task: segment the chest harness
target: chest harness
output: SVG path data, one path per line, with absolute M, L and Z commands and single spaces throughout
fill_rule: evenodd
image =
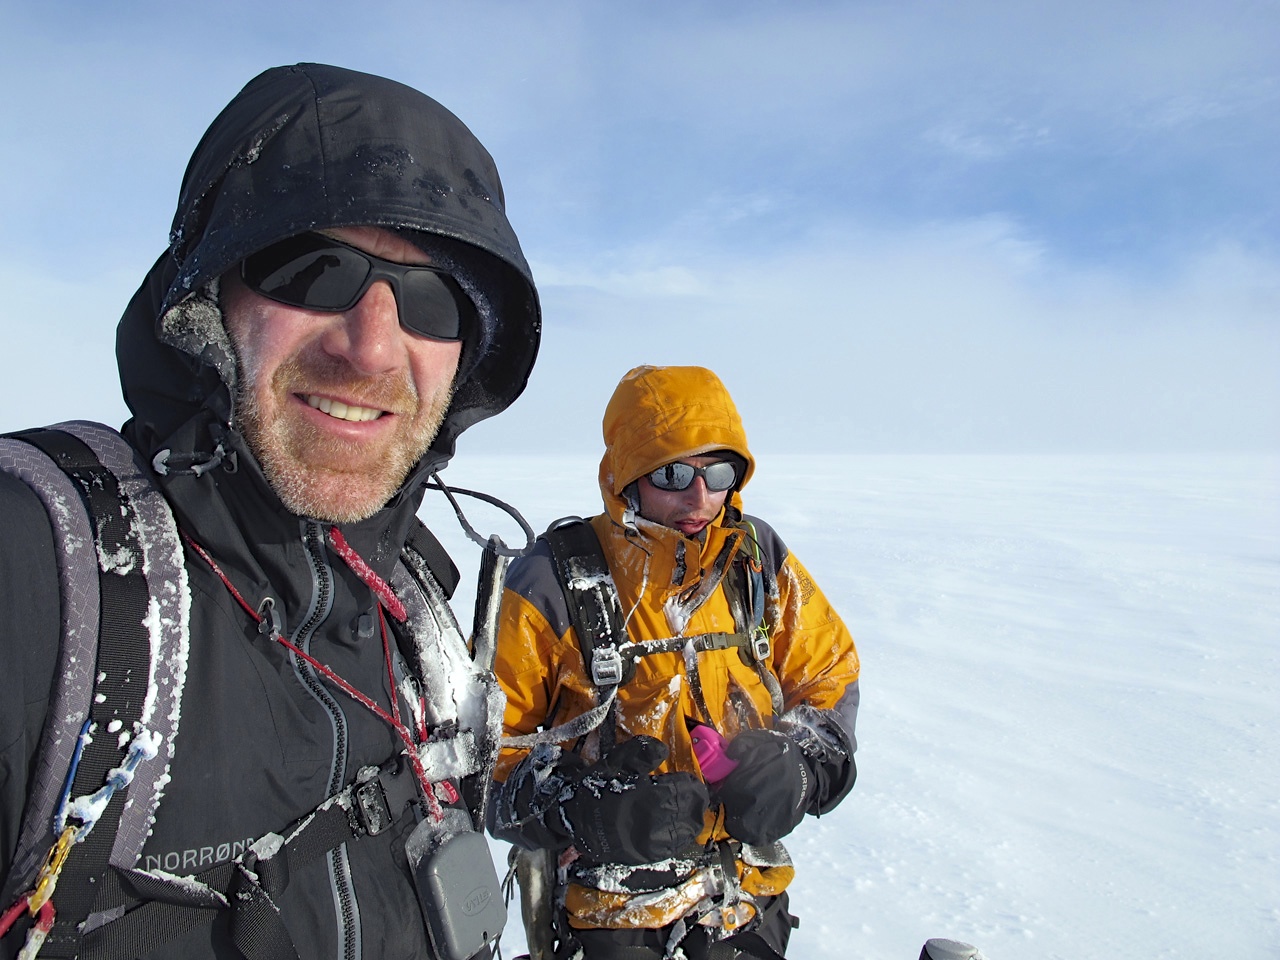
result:
M 733 633 L 719 632 L 645 640 L 628 639 L 625 615 L 600 541 L 589 522 L 577 517 L 554 522 L 541 537 L 550 548 L 554 567 L 584 662 L 596 691 L 596 706 L 564 724 L 531 734 L 503 739 L 503 747 L 531 747 L 539 743 L 557 743 L 581 737 L 602 727 L 602 751 L 615 742 L 614 721 L 617 691 L 634 677 L 639 658 L 662 653 L 682 652 L 691 695 L 704 718 L 711 718 L 703 692 L 698 665 L 698 653 L 736 648 L 742 661 L 755 670 L 768 692 L 775 717 L 783 713 L 783 691 L 770 665 L 772 625 L 766 612 L 769 594 L 777 595 L 772 558 L 765 556 L 751 520 L 742 520 L 738 536 L 728 538 L 702 580 L 692 588 L 689 603 L 694 610 L 722 587 L 736 627 Z

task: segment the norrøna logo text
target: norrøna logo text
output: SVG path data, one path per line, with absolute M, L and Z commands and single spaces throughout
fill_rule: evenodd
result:
M 148 854 L 144 856 L 143 868 L 147 870 L 163 870 L 171 873 L 188 872 L 236 858 L 255 842 L 254 837 L 249 839 L 179 851 L 172 851 L 162 854 Z

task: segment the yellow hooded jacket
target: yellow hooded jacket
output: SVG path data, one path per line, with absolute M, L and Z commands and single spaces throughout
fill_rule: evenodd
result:
M 606 511 L 589 521 L 600 540 L 624 612 L 628 639 L 635 641 L 736 631 L 731 608 L 722 588 L 705 595 L 699 591 L 723 549 L 775 564 L 765 620 L 771 627 L 768 667 L 781 689 L 784 713 L 802 705 L 843 712 L 852 736 L 860 662 L 851 635 L 812 578 L 766 523 L 757 519 L 741 526 L 741 485 L 727 497 L 724 511 L 695 539 L 635 515 L 624 491 L 636 478 L 677 459 L 729 449 L 746 461 L 744 484 L 755 470 L 741 420 L 725 387 L 713 373 L 700 367 L 642 367 L 630 371 L 617 387 L 604 416 L 605 451 L 599 474 Z M 504 733 L 510 737 L 558 726 L 591 709 L 599 702 L 548 553 L 544 550 L 512 563 L 502 603 L 495 670 L 507 697 Z M 771 726 L 775 718 L 771 694 L 759 673 L 733 648 L 697 653 L 696 670 L 703 697 L 693 696 L 685 656 L 680 650 L 637 657 L 635 676 L 619 687 L 614 705 L 617 742 L 644 734 L 666 742 L 671 753 L 658 772 L 687 771 L 700 774 L 686 719 L 709 724 L 729 741 L 742 728 Z M 690 913 L 709 892 L 705 876 L 693 875 L 663 897 L 570 884 L 565 899 L 571 925 L 581 928 L 663 927 Z M 749 849 L 739 855 L 737 867 L 741 890 L 750 897 L 778 894 L 795 874 L 786 856 L 753 863 Z M 591 762 L 601 753 L 599 729 L 577 742 L 561 744 Z M 528 751 L 506 747 L 499 758 L 495 778 L 502 783 Z M 707 812 L 702 841 L 727 839 L 718 806 Z M 751 545 L 750 530 L 761 544 L 759 552 Z

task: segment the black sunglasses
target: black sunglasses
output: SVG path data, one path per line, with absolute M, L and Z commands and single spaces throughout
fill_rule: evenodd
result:
M 717 492 L 729 490 L 736 484 L 738 477 L 738 465 L 729 461 L 719 461 L 703 467 L 697 467 L 681 462 L 675 462 L 664 465 L 647 474 L 648 481 L 658 489 L 669 491 L 682 491 L 690 487 L 696 477 L 702 477 L 708 491 Z
M 461 340 L 475 326 L 475 305 L 451 274 L 434 267 L 405 265 L 377 257 L 341 241 L 309 231 L 286 239 L 246 257 L 241 263 L 240 276 L 248 288 L 265 297 L 284 304 L 315 311 L 338 312 L 352 308 L 375 281 L 386 280 L 394 293 L 401 325 L 413 333 L 436 340 Z

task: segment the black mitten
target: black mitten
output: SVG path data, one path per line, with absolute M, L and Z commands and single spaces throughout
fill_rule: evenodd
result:
M 623 742 L 578 776 L 571 795 L 561 803 L 560 816 L 582 858 L 589 863 L 645 864 L 687 853 L 701 831 L 709 799 L 705 784 L 692 774 L 683 772 L 649 775 L 669 755 L 667 746 L 653 737 L 639 736 Z
M 775 842 L 788 834 L 800 823 L 811 804 L 817 784 L 812 770 L 798 744 L 782 733 L 767 729 L 750 729 L 739 734 L 727 746 L 725 754 L 737 762 L 737 767 L 716 787 L 716 797 L 724 806 L 726 827 L 734 838 L 750 845 L 765 845 Z
M 657 739 L 642 736 L 623 742 L 594 764 L 587 767 L 577 755 L 563 752 L 556 746 L 539 745 L 517 766 L 505 783 L 495 785 L 488 812 L 489 829 L 496 837 L 529 849 L 565 847 L 572 843 L 587 863 L 647 864 L 686 852 L 703 828 L 703 815 L 710 802 L 706 786 L 690 773 L 650 774 L 668 755 L 668 748 Z

